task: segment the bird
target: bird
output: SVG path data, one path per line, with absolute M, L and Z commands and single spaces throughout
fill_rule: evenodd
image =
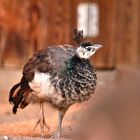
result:
M 89 99 L 94 92 L 97 84 L 97 79 L 95 67 L 91 63 L 90 59 L 95 53 L 98 49 L 102 47 L 102 45 L 89 42 L 83 42 L 83 30 L 78 31 L 77 29 L 74 29 L 74 38 L 73 38 L 76 42 L 78 46 L 66 45 L 59 45 L 49 46 L 46 48 L 35 53 L 28 61 L 23 68 L 22 77 L 19 83 L 18 83 L 11 88 L 9 92 L 9 101 L 13 106 L 12 110 L 15 115 L 18 109 L 19 108 L 23 109 L 28 105 L 32 103 L 38 103 L 40 106 L 40 114 L 37 122 L 35 128 L 40 124 L 41 132 L 41 136 L 44 137 L 44 128 L 49 128 L 45 120 L 44 111 L 44 103 L 48 103 L 52 106 L 58 110 L 58 126 L 56 134 L 52 137 L 57 138 L 61 138 L 61 132 L 62 122 L 65 114 L 68 109 L 72 105 L 76 103 L 80 103 Z

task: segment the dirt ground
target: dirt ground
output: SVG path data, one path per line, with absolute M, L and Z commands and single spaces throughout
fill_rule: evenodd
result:
M 140 124 L 140 72 L 136 70 L 127 68 L 121 68 L 111 71 L 97 71 L 98 75 L 98 83 L 97 88 L 95 93 L 90 100 L 82 103 L 73 105 L 68 111 L 64 119 L 63 124 L 62 140 L 78 139 L 83 140 L 140 140 L 140 131 L 139 133 Z M 39 113 L 39 105 L 30 105 L 23 110 L 19 109 L 17 114 L 13 115 L 11 110 L 12 106 L 8 102 L 8 92 L 11 86 L 17 82 L 18 82 L 21 76 L 21 70 L 15 70 L 1 69 L 0 72 L 0 139 L 23 140 L 41 140 L 40 131 L 39 126 L 34 132 L 33 129 L 35 124 L 37 120 Z M 46 129 L 46 133 L 45 137 L 50 139 L 51 135 L 56 131 L 57 125 L 57 111 L 46 104 L 45 107 L 45 112 L 46 120 L 51 129 L 50 131 Z

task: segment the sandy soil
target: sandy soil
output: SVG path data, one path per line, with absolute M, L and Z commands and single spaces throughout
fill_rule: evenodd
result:
M 82 103 L 73 105 L 68 111 L 64 119 L 63 124 L 62 140 L 68 139 L 99 140 L 140 140 L 139 126 L 140 122 L 140 88 L 139 84 L 140 76 L 140 71 L 129 69 L 123 68 L 113 71 L 98 71 L 98 84 L 97 89 L 95 93 L 90 100 Z M 11 86 L 17 82 L 18 82 L 21 76 L 21 70 L 13 70 L 1 69 L 0 72 L 0 134 L 0 139 L 7 139 L 7 136 L 9 139 L 16 140 L 23 139 L 30 140 L 34 139 L 39 140 L 43 139 L 40 135 L 40 130 L 39 126 L 34 132 L 33 129 L 35 124 L 39 113 L 39 105 L 30 105 L 23 110 L 20 109 L 16 115 L 13 115 L 11 110 L 12 106 L 8 102 L 8 92 Z M 45 112 L 46 120 L 51 129 L 50 131 L 46 129 L 46 133 L 45 137 L 49 139 L 56 130 L 57 126 L 57 111 L 52 108 L 46 104 L 45 107 Z

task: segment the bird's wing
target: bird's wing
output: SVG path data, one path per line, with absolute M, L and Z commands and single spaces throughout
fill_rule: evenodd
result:
M 44 73 L 50 73 L 54 71 L 60 72 L 58 71 L 62 69 L 65 64 L 65 62 L 75 54 L 75 48 L 69 45 L 65 45 L 63 46 L 55 46 L 49 47 L 46 49 L 40 51 L 33 56 L 25 65 L 23 69 L 23 76 L 20 82 L 12 87 L 10 91 L 9 100 L 9 102 L 13 104 L 13 113 L 16 113 L 18 107 L 23 108 L 27 106 L 31 101 L 33 95 L 29 93 L 33 91 L 32 90 L 29 85 L 29 82 L 33 80 L 34 76 L 34 75 L 36 71 Z
M 75 54 L 75 48 L 73 46 L 69 45 L 62 45 L 64 46 L 58 45 L 60 46 L 51 46 L 45 49 L 40 51 L 34 55 L 31 59 L 29 59 L 28 63 L 26 63 L 23 70 L 23 74 L 24 78 L 28 81 L 31 81 L 33 79 L 34 75 L 35 72 L 38 71 L 44 73 L 50 73 L 55 70 L 58 72 L 65 64 L 65 60 L 66 61 L 70 58 Z

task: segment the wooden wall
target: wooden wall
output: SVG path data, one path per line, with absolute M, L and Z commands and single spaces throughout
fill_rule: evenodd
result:
M 97 53 L 95 55 L 92 59 L 93 60 L 95 65 L 100 68 L 111 68 L 115 67 L 115 62 L 114 58 L 115 54 L 114 55 L 115 51 L 116 31 L 116 0 L 108 0 L 107 2 L 103 0 L 88 0 L 88 2 L 95 3 L 97 3 L 99 7 L 99 34 L 97 37 L 91 38 L 86 38 L 86 40 L 90 40 L 90 41 L 99 43 L 103 45 L 104 47 Z M 76 12 L 78 4 L 82 3 L 83 2 L 87 2 L 87 0 L 73 0 L 72 3 L 73 10 L 72 13 L 72 26 L 74 26 L 75 28 L 77 21 L 76 22 L 77 17 Z
M 130 66 L 139 67 L 140 63 L 140 49 L 139 45 L 140 41 L 140 15 L 139 11 L 140 7 L 140 1 L 138 0 L 78 0 L 23 0 L 12 0 L 12 4 L 10 0 L 0 0 L 0 65 L 4 67 L 22 67 L 29 57 L 33 56 L 33 53 L 49 45 L 56 44 L 71 44 L 75 45 L 72 38 L 73 32 L 73 28 L 77 26 L 77 8 L 78 4 L 85 2 L 94 2 L 98 4 L 100 12 L 99 19 L 99 36 L 92 38 L 84 38 L 87 40 L 100 43 L 104 45 L 104 48 L 97 53 L 92 59 L 92 60 L 98 68 L 113 68 L 119 66 Z
M 70 43 L 71 38 L 70 34 L 71 28 L 71 13 L 70 4 L 70 0 L 56 0 L 55 2 L 52 0 L 50 2 L 49 0 L 46 9 L 47 14 L 48 12 L 47 25 L 47 35 L 48 33 L 47 40 L 47 45 L 49 45 L 56 44 L 54 45 L 61 44 L 65 44 Z
M 116 38 L 116 65 L 119 66 L 125 66 L 140 67 L 140 28 L 140 1 L 138 0 L 120 0 L 118 4 L 117 2 L 117 24 L 116 29 L 117 27 Z

